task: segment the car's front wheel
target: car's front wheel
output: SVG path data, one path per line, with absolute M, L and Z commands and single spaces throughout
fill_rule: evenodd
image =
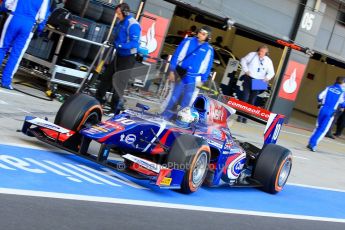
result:
M 287 181 L 291 171 L 292 165 L 292 156 L 291 151 L 281 146 L 273 144 L 267 144 L 262 150 L 258 158 L 254 167 L 253 178 L 260 182 L 263 185 L 262 190 L 271 194 L 275 194 L 281 191 L 285 185 Z
M 169 166 L 178 169 L 184 170 L 185 174 L 181 186 L 181 192 L 188 194 L 196 191 L 200 188 L 204 181 L 206 176 L 210 159 L 210 149 L 206 141 L 198 137 L 191 135 L 182 135 L 177 137 L 170 151 L 167 161 Z
M 88 95 L 84 94 L 75 94 L 67 99 L 62 105 L 59 110 L 55 118 L 54 123 L 60 126 L 74 131 L 78 131 L 86 126 L 95 124 L 101 121 L 102 115 L 102 109 L 98 101 L 94 98 Z

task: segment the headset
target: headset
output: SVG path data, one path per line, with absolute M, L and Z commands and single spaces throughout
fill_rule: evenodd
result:
M 120 8 L 121 12 L 123 15 L 125 17 L 129 15 L 130 15 L 130 8 L 128 4 L 126 3 L 122 3 L 118 5 L 115 7 L 115 11 L 116 10 L 119 8 Z
M 210 41 L 211 39 L 212 30 L 211 27 L 207 26 L 203 26 L 196 31 L 196 35 L 201 31 L 203 30 L 207 32 L 208 34 L 206 38 L 206 41 Z
M 265 56 L 269 56 L 269 47 L 267 45 L 263 44 L 264 45 L 260 45 L 257 49 L 256 52 L 258 52 L 262 49 L 266 49 L 267 50 L 265 54 Z
M 338 76 L 336 79 L 335 83 L 337 84 L 341 84 L 345 83 L 345 76 Z

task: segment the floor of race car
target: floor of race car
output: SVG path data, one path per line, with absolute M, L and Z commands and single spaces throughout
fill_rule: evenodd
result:
M 321 141 L 318 152 L 313 153 L 304 148 L 311 131 L 290 126 L 284 128 L 278 143 L 290 148 L 294 155 L 292 172 L 288 184 L 282 192 L 273 196 L 253 188 L 208 188 L 204 187 L 194 194 L 186 195 L 174 191 L 159 189 L 145 181 L 136 180 L 74 155 L 69 154 L 25 136 L 15 130 L 20 129 L 24 115 L 45 116 L 52 120 L 60 104 L 56 101 L 50 102 L 29 97 L 17 92 L 0 89 L 0 129 L 2 133 L 0 141 L 0 204 L 6 208 L 0 218 L 0 229 L 72 229 L 91 229 L 101 225 L 98 229 L 114 229 L 114 224 L 121 229 L 151 229 L 160 225 L 167 229 L 190 229 L 194 226 L 203 229 L 212 228 L 229 229 L 225 226 L 240 226 L 236 229 L 245 229 L 256 227 L 270 229 L 288 229 L 321 229 L 343 229 L 345 221 L 345 179 L 343 175 L 345 164 L 344 143 L 343 139 Z M 232 125 L 234 135 L 242 140 L 247 140 L 258 145 L 262 142 L 263 127 L 251 122 L 246 125 L 240 125 L 234 121 Z

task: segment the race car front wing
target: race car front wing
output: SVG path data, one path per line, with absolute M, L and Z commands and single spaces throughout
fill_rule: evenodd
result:
M 73 136 L 80 135 L 73 131 L 66 129 L 46 120 L 37 117 L 27 116 L 25 119 L 22 129 L 23 133 L 29 136 L 35 137 L 40 140 L 51 145 L 73 153 L 87 159 L 108 167 L 110 167 L 118 171 L 139 179 L 145 179 L 150 181 L 150 183 L 165 189 L 180 189 L 185 172 L 184 170 L 165 167 L 145 159 L 129 154 L 122 155 L 124 162 L 120 161 L 108 160 L 108 159 L 112 146 L 102 144 L 97 155 L 94 155 L 87 152 L 90 140 L 86 137 L 81 136 L 81 143 L 78 145 L 79 149 L 75 149 L 70 147 L 69 141 L 74 139 Z

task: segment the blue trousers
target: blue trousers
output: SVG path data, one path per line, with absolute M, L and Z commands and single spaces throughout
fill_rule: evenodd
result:
M 18 16 L 10 15 L 7 19 L 4 25 L 1 36 L 0 41 L 0 64 L 2 63 L 5 56 L 9 51 L 11 47 L 11 49 L 7 63 L 3 70 L 2 75 L 2 85 L 7 86 L 11 85 L 12 79 L 14 74 L 17 70 L 20 62 L 28 46 L 33 34 L 31 33 L 35 22 L 31 21 L 33 20 L 22 16 Z
M 320 110 L 317 120 L 316 128 L 315 129 L 309 141 L 309 145 L 313 148 L 317 146 L 321 139 L 325 136 L 331 125 L 333 121 L 334 117 L 334 112 L 335 112 L 333 108 L 323 107 Z
M 193 101 L 196 97 L 199 91 L 196 87 L 196 83 L 195 82 L 189 83 L 184 83 L 183 81 L 179 81 L 178 83 L 177 81 L 173 90 L 172 95 L 166 107 L 164 112 L 161 115 L 167 119 L 172 119 L 174 114 L 176 114 L 177 113 L 173 111 L 174 109 L 178 104 L 183 108 L 191 105 Z M 179 103 L 180 99 L 182 101 Z

